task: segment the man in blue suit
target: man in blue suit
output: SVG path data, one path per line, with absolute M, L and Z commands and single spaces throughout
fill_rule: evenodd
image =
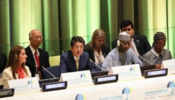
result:
M 74 36 L 74 38 L 73 36 L 70 45 L 71 43 L 71 50 L 70 50 L 65 53 L 61 55 L 60 68 L 59 66 L 60 70 L 60 73 L 72 72 L 77 71 L 89 70 L 93 72 L 97 71 L 96 70 L 96 66 L 93 62 L 89 60 L 89 54 L 85 52 L 83 52 L 84 47 L 85 43 L 85 42 L 82 37 L 78 36 Z

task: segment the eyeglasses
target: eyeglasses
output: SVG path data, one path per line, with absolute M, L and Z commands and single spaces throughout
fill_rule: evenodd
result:
M 41 36 L 34 36 L 31 38 L 37 39 L 41 39 L 42 41 L 43 37 Z

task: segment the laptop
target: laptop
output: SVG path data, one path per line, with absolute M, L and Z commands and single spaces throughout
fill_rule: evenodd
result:
M 144 76 L 144 71 L 147 70 L 155 69 L 155 65 L 143 65 L 145 66 L 140 66 L 140 68 L 142 76 Z

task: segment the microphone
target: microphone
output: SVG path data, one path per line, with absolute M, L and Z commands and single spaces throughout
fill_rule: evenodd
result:
M 103 71 L 105 71 L 106 68 L 104 69 L 97 64 L 95 63 L 90 59 L 89 60 L 93 63 L 99 68 Z
M 43 66 L 41 67 L 46 71 L 54 78 L 56 78 L 54 75 Z
M 149 61 L 141 56 L 138 57 L 145 61 L 151 65 L 155 65 L 153 64 Z

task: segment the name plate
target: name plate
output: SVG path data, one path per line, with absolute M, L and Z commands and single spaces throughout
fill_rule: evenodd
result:
M 168 68 L 168 74 L 174 74 L 175 72 L 175 62 L 174 64 L 175 60 L 175 59 L 170 59 L 172 60 L 166 60 L 162 62 L 162 66 L 160 67 L 164 68 Z
M 61 75 L 60 81 L 67 81 L 68 83 L 68 87 L 76 87 L 88 85 L 92 85 L 93 84 L 91 76 L 89 69 L 88 71 L 79 71 L 75 72 L 63 73 Z
M 27 78 L 23 79 L 13 80 L 8 81 L 9 88 L 15 88 L 15 94 L 20 94 L 29 93 L 36 92 L 40 91 L 39 82 L 38 84 L 38 80 L 35 76 L 34 78 Z
M 167 68 L 163 68 L 165 69 L 158 69 L 150 70 L 146 70 L 144 73 L 145 78 L 157 77 L 162 76 L 166 76 L 168 71 Z
M 47 83 L 43 84 L 42 88 L 43 92 L 55 90 L 66 89 L 67 85 L 67 81 L 63 81 L 65 82 L 57 82 Z
M 119 76 L 119 80 L 126 80 L 133 79 L 142 78 L 140 69 L 139 64 L 135 64 L 131 65 L 127 65 L 123 66 L 112 67 L 112 70 L 113 74 L 118 74 Z
M 99 76 L 94 78 L 95 84 L 95 85 L 100 84 L 106 83 L 115 82 L 118 80 L 118 74 L 114 74 L 116 75 L 109 75 Z

